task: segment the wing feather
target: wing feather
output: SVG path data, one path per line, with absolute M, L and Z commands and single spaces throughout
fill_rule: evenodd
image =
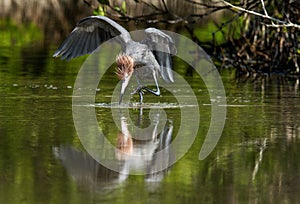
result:
M 129 32 L 124 28 L 118 24 L 114 21 L 106 17 L 102 16 L 91 16 L 82 19 L 78 22 L 76 27 L 74 29 L 53 55 L 55 57 L 60 57 L 63 59 L 70 59 L 87 54 L 91 53 L 100 45 L 104 42 L 112 38 L 120 35 L 118 40 L 121 45 L 123 49 L 127 42 L 131 40 Z
M 173 40 L 170 36 L 159 30 L 154 28 L 149 28 L 145 30 L 147 38 L 142 42 L 148 45 L 148 46 L 152 51 L 156 59 L 160 66 L 160 73 L 162 78 L 167 82 L 174 82 L 173 72 L 172 65 L 172 55 L 175 55 L 177 50 L 175 44 Z

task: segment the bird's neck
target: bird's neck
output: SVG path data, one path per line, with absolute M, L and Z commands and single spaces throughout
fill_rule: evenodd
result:
M 128 55 L 124 54 L 119 54 L 116 59 L 116 63 L 118 68 L 117 70 L 117 74 L 120 79 L 124 78 L 125 74 L 131 75 L 133 73 L 134 69 L 134 61 L 132 57 Z

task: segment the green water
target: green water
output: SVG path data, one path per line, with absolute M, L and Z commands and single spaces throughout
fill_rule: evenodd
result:
M 85 57 L 67 62 L 51 58 L 55 46 L 48 48 L 38 42 L 26 42 L 25 45 L 12 47 L 9 43 L 0 47 L 0 203 L 152 203 L 300 203 L 299 191 L 300 187 L 300 121 L 300 106 L 299 83 L 275 78 L 265 81 L 259 79 L 253 82 L 249 80 L 239 82 L 235 80 L 233 70 L 220 70 L 226 91 L 227 99 L 227 110 L 226 123 L 221 138 L 213 152 L 205 160 L 199 160 L 198 156 L 210 124 L 210 101 L 204 84 L 197 75 L 183 77 L 189 82 L 197 97 L 201 119 L 196 139 L 185 155 L 169 168 L 151 178 L 151 175 L 133 175 L 125 176 L 102 166 L 86 153 L 75 129 L 72 113 L 72 96 L 75 79 Z M 112 119 L 110 104 L 112 92 L 118 81 L 114 74 L 114 70 L 110 70 L 103 79 L 96 96 L 95 111 L 99 127 L 111 143 L 116 146 L 120 131 Z M 175 100 L 164 89 L 160 98 L 149 94 L 145 94 L 145 102 L 157 104 L 159 101 L 165 108 L 168 121 L 167 128 L 173 128 L 172 139 L 177 135 L 181 123 L 179 107 L 171 107 Z M 131 108 L 130 113 L 132 121 L 136 123 L 141 119 L 143 125 L 147 126 L 150 122 L 148 117 L 149 109 L 145 108 L 140 119 L 138 108 Z M 185 71 L 180 64 L 175 64 L 175 70 L 184 76 Z M 195 119 L 191 116 L 185 123 L 193 123 Z M 133 140 L 135 147 L 144 146 Z M 136 95 L 132 100 L 139 101 Z

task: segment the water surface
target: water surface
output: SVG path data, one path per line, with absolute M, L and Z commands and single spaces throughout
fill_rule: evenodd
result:
M 91 203 L 95 202 L 118 203 L 130 202 L 135 203 L 245 203 L 273 203 L 279 201 L 290 203 L 300 202 L 299 192 L 300 188 L 300 160 L 299 141 L 300 125 L 299 121 L 300 111 L 299 83 L 274 77 L 268 80 L 244 81 L 236 81 L 231 70 L 220 70 L 227 95 L 227 113 L 225 127 L 221 138 L 213 152 L 204 160 L 198 160 L 198 156 L 210 124 L 210 100 L 205 86 L 197 76 L 184 76 L 190 83 L 197 97 L 201 119 L 197 136 L 192 146 L 186 154 L 172 166 L 160 172 L 154 171 L 164 162 L 152 157 L 139 161 L 129 159 L 120 152 L 113 152 L 119 161 L 120 169 L 124 174 L 109 170 L 98 163 L 87 153 L 81 143 L 74 126 L 72 114 L 72 96 L 74 83 L 84 57 L 69 62 L 52 59 L 51 54 L 55 51 L 38 44 L 15 47 L 14 53 L 9 47 L 0 47 L 0 185 L 0 203 Z M 165 146 L 177 136 L 181 122 L 179 109 L 191 107 L 180 107 L 167 91 L 163 90 L 161 98 L 147 94 L 144 99 L 146 103 L 141 116 L 139 107 L 129 108 L 130 118 L 123 116 L 124 125 L 131 133 L 132 138 L 128 140 L 122 135 L 112 116 L 111 95 L 117 80 L 112 69 L 103 79 L 96 95 L 95 104 L 89 104 L 95 111 L 99 127 L 112 145 L 124 144 L 125 141 L 132 145 L 136 152 L 147 150 L 152 153 L 160 148 L 159 145 Z M 162 125 L 165 131 L 157 140 L 139 141 L 134 138 L 137 134 L 132 126 L 148 127 L 151 122 L 150 108 L 164 107 L 168 122 Z M 148 175 L 125 175 L 129 172 L 145 171 Z M 175 70 L 184 75 L 184 70 L 179 64 L 175 64 Z M 170 148 L 165 159 L 172 159 L 174 156 Z M 158 135 L 154 125 L 149 134 Z M 185 123 L 194 123 L 192 115 Z M 137 102 L 139 96 L 134 96 L 132 101 Z M 129 118 L 134 124 L 128 124 Z M 159 121 L 158 117 L 151 121 Z M 130 150 L 123 148 L 125 152 Z

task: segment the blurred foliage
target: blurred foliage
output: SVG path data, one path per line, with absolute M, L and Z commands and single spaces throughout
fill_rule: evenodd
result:
M 230 39 L 238 39 L 240 38 L 243 31 L 243 24 L 242 17 L 240 17 L 238 21 L 234 22 L 231 26 L 225 27 L 220 30 L 220 26 L 214 21 L 212 20 L 208 20 L 206 24 L 200 26 L 196 26 L 192 31 L 200 45 L 204 45 L 209 42 L 209 46 L 212 46 L 211 42 L 213 42 L 217 44 L 221 44 L 225 43 Z M 224 17 L 222 21 L 226 21 L 230 19 Z
M 20 24 L 22 25 L 12 22 L 14 21 L 4 19 L 0 19 L 0 37 L 1 45 L 4 46 L 10 47 L 21 46 L 27 44 L 29 44 L 35 41 L 39 41 L 43 38 L 43 34 L 38 27 L 31 23 L 29 24 Z
M 256 74 L 256 76 L 262 76 L 266 74 L 297 78 L 300 76 L 300 67 L 299 69 L 300 60 L 298 54 L 300 47 L 299 29 L 295 27 L 286 27 L 284 23 L 292 22 L 299 25 L 300 7 L 292 0 L 290 4 L 285 1 L 275 1 L 271 0 L 265 2 L 265 6 L 268 13 L 267 15 L 277 19 L 273 20 L 244 12 L 234 9 L 234 14 L 232 19 L 227 21 L 220 27 L 219 32 L 223 32 L 226 39 L 224 43 L 215 42 L 214 57 L 222 62 L 224 67 L 229 66 L 235 67 L 240 74 Z M 261 3 L 256 1 L 240 1 L 239 7 L 265 15 L 265 12 Z M 232 37 L 232 33 L 240 34 L 238 38 Z M 226 27 L 230 32 L 226 34 Z
M 124 0 L 121 4 L 113 7 L 105 2 L 101 4 L 102 8 L 111 8 L 107 10 L 99 10 L 99 14 L 119 16 L 120 17 L 128 20 L 152 22 L 160 22 L 174 24 L 181 23 L 180 27 L 185 27 L 193 40 L 203 47 L 223 67 L 235 67 L 240 74 L 247 74 L 252 73 L 260 75 L 268 74 L 271 75 L 277 74 L 290 77 L 300 77 L 299 58 L 300 47 L 299 38 L 299 29 L 282 25 L 278 27 L 267 26 L 273 23 L 276 25 L 278 22 L 257 16 L 225 6 L 221 3 L 212 2 L 210 3 L 187 0 L 185 2 L 191 3 L 191 6 L 197 7 L 203 13 L 195 14 L 191 14 L 184 17 L 178 15 L 167 9 L 167 4 L 162 0 L 160 1 L 162 8 L 158 7 L 153 4 L 139 1 L 139 3 L 154 10 L 153 13 L 142 16 L 127 15 L 126 1 Z M 270 0 L 265 2 L 265 4 L 268 15 L 279 20 L 287 22 L 299 23 L 300 9 L 300 4 L 296 1 L 287 2 Z M 251 0 L 249 1 L 232 1 L 236 6 L 263 14 L 265 14 L 260 1 Z M 214 14 L 217 10 L 225 13 L 219 23 L 214 20 L 207 20 L 205 24 L 200 23 L 206 16 Z
M 105 5 L 110 5 L 109 0 L 98 0 L 99 3 Z
M 109 1 L 110 0 L 98 0 L 99 4 L 95 10 L 94 8 L 94 15 L 100 15 L 102 16 L 106 15 L 108 9 L 109 9 L 116 12 L 122 16 L 126 14 L 127 11 L 126 6 L 126 0 L 122 1 L 121 5 L 111 5 Z

